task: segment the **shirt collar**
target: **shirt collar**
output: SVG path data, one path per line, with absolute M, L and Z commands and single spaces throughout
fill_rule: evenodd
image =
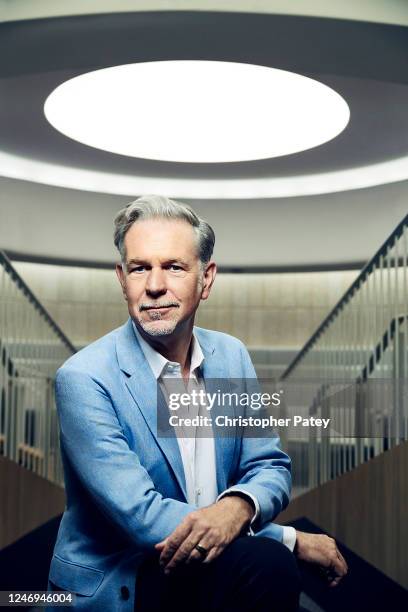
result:
M 132 320 L 133 329 L 146 359 L 156 379 L 159 379 L 168 365 L 172 365 L 181 366 L 178 363 L 169 361 L 162 355 L 150 346 L 142 336 L 138 330 L 136 324 Z M 204 359 L 204 355 L 197 338 L 193 331 L 192 338 L 192 345 L 190 369 L 190 375 L 201 365 Z

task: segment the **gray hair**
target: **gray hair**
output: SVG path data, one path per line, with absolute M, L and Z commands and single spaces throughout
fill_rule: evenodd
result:
M 189 223 L 193 228 L 197 236 L 198 242 L 198 255 L 202 265 L 207 264 L 211 258 L 213 251 L 215 240 L 215 235 L 213 230 L 209 224 L 198 216 L 189 205 L 162 196 L 152 195 L 148 195 L 140 197 L 118 212 L 114 220 L 114 243 L 120 254 L 123 263 L 125 263 L 126 254 L 124 244 L 126 233 L 136 221 L 154 218 L 173 219 L 180 219 Z

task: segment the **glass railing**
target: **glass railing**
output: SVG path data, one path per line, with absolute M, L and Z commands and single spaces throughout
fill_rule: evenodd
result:
M 13 267 L 6 255 L 0 252 L 0 437 L 0 455 L 10 459 L 57 484 L 63 485 L 63 475 L 59 447 L 58 423 L 54 397 L 54 381 L 56 371 L 68 357 L 75 352 L 75 348 L 40 303 Z
M 408 215 L 403 220 L 361 272 L 357 278 L 281 376 L 281 385 L 291 389 L 303 389 L 303 396 L 309 398 L 301 407 L 305 417 L 330 418 L 331 427 L 326 431 L 315 429 L 303 432 L 301 436 L 288 435 L 285 443 L 293 461 L 295 495 L 310 489 L 355 467 L 408 438 L 407 387 L 408 369 Z M 300 409 L 287 405 L 287 410 Z

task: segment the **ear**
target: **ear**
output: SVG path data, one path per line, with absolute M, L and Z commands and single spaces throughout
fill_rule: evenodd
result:
M 201 299 L 204 300 L 208 299 L 211 291 L 212 286 L 214 282 L 217 271 L 217 267 L 215 261 L 210 261 L 206 266 L 204 271 L 204 275 L 203 284 L 201 291 Z
M 127 301 L 126 284 L 125 274 L 123 271 L 122 265 L 119 263 L 117 263 L 115 268 L 116 274 L 120 283 L 122 290 L 123 295 L 125 300 Z

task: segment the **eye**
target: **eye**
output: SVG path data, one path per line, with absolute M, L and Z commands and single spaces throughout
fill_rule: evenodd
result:
M 136 266 L 132 267 L 129 271 L 131 273 L 135 272 L 137 273 L 141 273 L 145 271 L 145 267 L 140 265 L 141 266 Z
M 182 271 L 183 268 L 182 267 L 175 264 L 171 264 L 169 267 L 169 269 L 170 269 L 177 272 L 178 271 Z

